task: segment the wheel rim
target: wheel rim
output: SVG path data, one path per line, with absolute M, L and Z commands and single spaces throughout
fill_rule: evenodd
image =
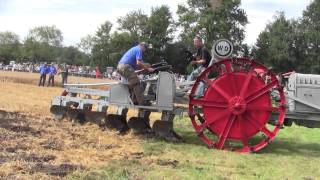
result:
M 206 69 L 197 79 L 190 93 L 189 114 L 193 126 L 201 139 L 210 147 L 214 147 L 218 149 L 222 149 L 226 146 L 226 141 L 234 141 L 241 142 L 241 146 L 235 150 L 242 152 L 258 151 L 267 145 L 275 137 L 283 123 L 285 114 L 285 98 L 282 87 L 274 74 L 270 72 L 267 68 L 257 62 L 242 58 L 236 58 L 223 60 Z M 272 112 L 278 115 L 276 125 L 271 131 L 267 124 Z M 202 98 L 196 98 L 195 93 L 201 83 L 206 87 Z M 258 133 L 262 133 L 265 137 L 253 144 L 251 141 Z M 280 100 L 279 102 L 275 103 L 272 100 L 271 93 L 276 93 Z M 216 135 L 212 138 L 210 134 Z M 208 130 L 209 133 L 204 133 Z

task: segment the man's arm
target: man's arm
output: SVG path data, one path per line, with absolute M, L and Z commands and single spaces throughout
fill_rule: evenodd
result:
M 146 70 L 150 72 L 153 72 L 154 70 L 155 69 L 151 68 L 151 65 L 147 63 L 144 63 L 142 59 L 142 52 L 143 51 L 139 50 L 136 55 L 136 64 L 141 68 Z
M 191 62 L 192 66 L 194 64 L 198 65 L 202 64 L 201 65 L 206 63 L 206 60 L 202 59 L 198 60 L 196 60 Z
M 147 63 L 143 63 L 142 61 L 138 59 L 137 61 L 136 61 L 138 66 L 143 69 L 150 71 L 148 72 L 153 72 L 154 70 L 155 69 L 151 68 L 151 65 Z

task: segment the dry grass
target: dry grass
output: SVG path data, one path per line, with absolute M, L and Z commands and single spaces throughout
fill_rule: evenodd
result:
M 6 71 L 0 71 L 0 81 L 3 82 L 11 82 L 25 84 L 29 84 L 36 85 L 38 84 L 40 75 L 37 73 L 18 72 Z M 68 79 L 68 83 L 84 83 L 101 82 L 105 82 L 108 80 L 102 79 L 98 79 L 81 77 L 69 76 Z M 55 80 L 56 84 L 60 86 L 61 84 L 61 76 L 57 75 L 56 77 L 55 75 Z M 48 76 L 47 79 L 48 81 Z
M 56 178 L 60 176 L 51 176 L 57 171 L 56 175 L 62 175 L 68 168 L 85 169 L 104 165 L 111 160 L 122 158 L 141 152 L 139 145 L 140 139 L 130 134 L 123 136 L 119 136 L 114 133 L 101 130 L 98 126 L 91 124 L 81 125 L 70 122 L 66 120 L 62 121 L 56 121 L 52 119 L 49 110 L 52 97 L 60 94 L 63 89 L 58 87 L 40 87 L 36 86 L 38 74 L 4 72 L 0 72 L 0 85 L 1 89 L 0 98 L 0 110 L 4 110 L 0 119 L 0 178 L 26 178 L 39 179 Z M 94 82 L 100 82 L 106 80 L 100 80 L 72 77 L 69 81 Z M 136 114 L 136 111 L 130 111 L 128 116 Z M 160 117 L 156 113 L 153 117 Z

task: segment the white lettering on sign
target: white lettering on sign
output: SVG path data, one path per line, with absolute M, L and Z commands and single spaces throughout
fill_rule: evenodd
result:
M 233 49 L 233 46 L 231 42 L 227 40 L 223 39 L 217 41 L 216 42 L 213 47 L 213 51 L 214 55 L 215 55 L 220 58 L 225 58 L 229 57 L 232 53 Z

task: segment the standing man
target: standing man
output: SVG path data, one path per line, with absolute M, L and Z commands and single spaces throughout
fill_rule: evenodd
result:
M 201 73 L 201 72 L 207 68 L 211 60 L 211 56 L 209 51 L 203 44 L 202 39 L 198 36 L 196 36 L 193 41 L 194 41 L 194 45 L 197 49 L 195 60 L 191 61 L 191 65 L 195 65 L 198 67 L 189 75 L 188 80 L 188 81 L 192 81 L 196 79 Z
M 142 56 L 143 52 L 147 49 L 149 45 L 147 43 L 143 42 L 138 45 L 128 50 L 122 57 L 118 63 L 117 70 L 119 74 L 128 80 L 129 84 L 129 88 L 133 93 L 139 105 L 146 105 L 149 103 L 146 103 L 144 99 L 142 90 L 140 85 L 140 81 L 135 70 L 142 69 L 144 69 L 150 72 L 153 72 L 154 70 L 148 63 L 144 63 Z
M 68 72 L 68 68 L 66 64 L 62 65 L 61 65 L 59 69 L 59 74 L 61 74 L 62 82 L 62 87 L 64 87 L 64 84 L 67 84 Z
M 44 86 L 46 79 L 46 75 L 48 72 L 48 64 L 46 63 L 40 66 L 40 78 L 38 86 Z
M 49 87 L 50 85 L 51 82 L 51 86 L 54 87 L 54 76 L 56 75 L 57 71 L 57 70 L 53 63 L 52 63 L 50 67 L 49 66 L 48 71 L 49 77 L 47 86 Z

